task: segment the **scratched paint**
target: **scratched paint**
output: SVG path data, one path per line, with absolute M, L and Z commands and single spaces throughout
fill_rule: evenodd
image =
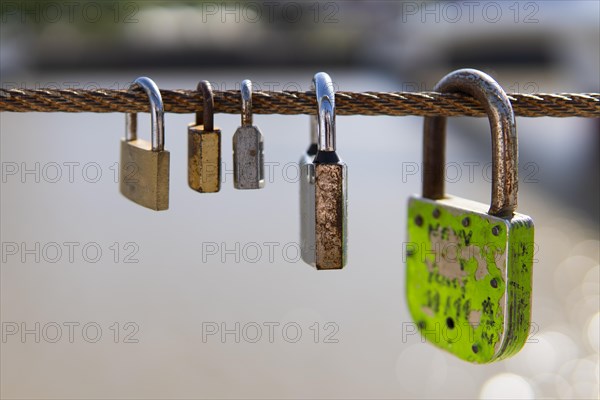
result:
M 530 218 L 516 213 L 510 220 L 487 215 L 485 205 L 450 197 L 443 200 L 435 201 L 419 198 L 410 198 L 408 210 L 408 230 L 406 284 L 408 304 L 413 319 L 427 340 L 464 360 L 476 363 L 485 363 L 505 358 L 517 352 L 525 343 L 529 330 L 531 306 L 531 279 L 533 259 L 533 224 Z

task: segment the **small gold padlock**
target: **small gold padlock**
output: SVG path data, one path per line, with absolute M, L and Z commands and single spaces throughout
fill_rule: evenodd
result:
M 198 91 L 201 91 L 203 96 L 203 113 L 196 112 L 196 122 L 188 125 L 188 184 L 191 189 L 203 193 L 212 193 L 220 191 L 221 169 L 221 133 L 220 129 L 214 127 L 214 103 L 211 85 L 208 81 L 201 81 L 198 85 Z
M 164 110 L 163 103 L 159 89 L 151 79 L 146 77 L 139 77 L 129 88 L 130 90 L 140 86 L 148 96 L 150 101 L 151 125 L 151 143 L 137 138 L 137 113 L 130 113 L 126 114 L 126 136 L 121 141 L 120 178 L 120 191 L 127 198 L 140 205 L 156 211 L 167 210 L 169 203 L 169 170 L 170 156 L 169 152 L 164 150 Z

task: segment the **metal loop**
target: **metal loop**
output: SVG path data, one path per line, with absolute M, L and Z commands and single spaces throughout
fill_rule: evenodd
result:
M 252 112 L 252 83 L 249 79 L 244 79 L 241 84 L 242 111 L 241 118 L 242 127 L 243 126 L 247 127 L 252 126 L 253 121 Z
M 319 72 L 314 76 L 313 81 L 315 88 L 318 106 L 317 121 L 318 151 L 336 151 L 335 126 L 335 95 L 332 82 L 330 77 L 327 73 Z
M 488 115 L 492 138 L 492 184 L 491 203 L 488 213 L 497 216 L 511 216 L 517 208 L 518 176 L 518 148 L 515 118 L 510 101 L 504 91 L 493 78 L 483 72 L 472 69 L 461 69 L 448 74 L 435 86 L 434 91 L 443 93 L 452 92 L 458 92 L 470 95 L 480 102 Z M 424 164 L 423 197 L 434 199 L 440 199 L 444 197 L 445 135 L 446 117 L 426 117 L 424 125 L 423 160 Z
M 318 121 L 317 117 L 318 111 L 317 109 L 317 114 L 314 114 L 310 115 L 310 146 L 315 145 L 315 152 L 318 140 Z M 311 89 L 316 92 L 315 89 L 314 78 L 313 81 L 311 85 Z
M 152 151 L 164 151 L 164 107 L 160 91 L 154 81 L 147 77 L 139 77 L 129 87 L 129 91 L 139 87 L 143 89 L 149 98 L 150 102 L 151 124 L 151 141 Z M 128 113 L 126 116 L 126 141 L 137 140 L 137 113 Z
M 203 125 L 203 130 L 207 132 L 214 132 L 214 99 L 212 87 L 209 81 L 204 80 L 199 82 L 197 86 L 197 90 L 202 93 L 203 101 L 203 113 L 196 112 L 196 125 Z

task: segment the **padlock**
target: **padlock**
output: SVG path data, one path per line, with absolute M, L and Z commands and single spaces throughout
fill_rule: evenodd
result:
M 305 237 L 301 238 L 301 242 L 305 248 L 303 259 L 318 270 L 343 268 L 346 263 L 347 247 L 347 166 L 339 157 L 336 152 L 335 129 L 335 97 L 331 78 L 325 73 L 321 72 L 316 74 L 313 80 L 316 92 L 318 109 L 317 118 L 317 152 L 312 162 L 305 164 L 301 173 L 308 185 L 307 191 L 311 197 L 308 204 L 315 206 L 307 210 L 301 218 L 308 218 L 307 225 L 308 229 L 304 233 Z M 310 249 L 313 242 L 315 249 Z M 313 253 L 308 256 L 306 252 Z
M 437 346 L 464 360 L 475 363 L 486 363 L 506 358 L 518 352 L 527 340 L 530 325 L 534 230 L 532 218 L 516 213 L 518 181 L 517 173 L 518 153 L 515 119 L 511 104 L 505 92 L 491 77 L 477 70 L 465 69 L 448 74 L 433 89 L 438 92 L 460 92 L 472 96 L 484 106 L 489 118 L 492 136 L 492 162 L 493 172 L 491 206 L 444 194 L 445 136 L 445 117 L 429 117 L 425 119 L 423 152 L 424 156 L 423 197 L 410 197 L 408 211 L 408 239 L 405 245 L 406 257 L 406 291 L 409 310 L 422 336 Z
M 243 80 L 241 86 L 242 108 L 241 125 L 236 131 L 233 137 L 234 182 L 235 189 L 258 189 L 263 188 L 265 184 L 264 175 L 264 161 L 263 148 L 264 138 L 258 127 L 252 124 L 252 84 L 250 80 Z
M 126 114 L 126 136 L 121 141 L 120 176 L 120 191 L 127 198 L 142 206 L 158 211 L 167 210 L 169 205 L 169 170 L 170 156 L 169 152 L 164 150 L 164 110 L 160 91 L 154 82 L 146 77 L 140 77 L 130 86 L 130 90 L 138 86 L 142 88 L 148 96 L 150 101 L 151 123 L 151 143 L 137 138 L 137 113 L 130 113 Z
M 201 91 L 203 96 L 203 113 L 196 112 L 196 122 L 188 125 L 188 184 L 191 189 L 203 193 L 212 193 L 220 191 L 221 169 L 221 132 L 219 128 L 214 127 L 214 102 L 212 88 L 208 81 L 201 81 L 198 85 L 198 91 Z
M 317 152 L 317 120 L 316 116 L 310 116 L 310 145 L 301 157 L 299 161 L 300 189 L 300 236 L 301 240 L 300 247 L 302 260 L 313 267 L 315 263 L 315 220 L 314 216 L 315 202 L 315 192 L 313 167 L 307 167 L 311 165 Z

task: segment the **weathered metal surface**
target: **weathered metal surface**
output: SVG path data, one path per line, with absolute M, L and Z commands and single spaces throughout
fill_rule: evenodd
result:
M 515 214 L 510 218 L 501 218 L 486 214 L 487 205 L 458 198 L 448 197 L 437 201 L 414 197 L 409 200 L 408 215 L 408 239 L 406 245 L 406 289 L 409 309 L 413 319 L 423 336 L 432 343 L 464 360 L 477 363 L 485 363 L 505 358 L 516 353 L 524 344 L 529 332 L 531 308 L 531 281 L 532 277 L 534 233 L 533 222 L 527 215 Z

